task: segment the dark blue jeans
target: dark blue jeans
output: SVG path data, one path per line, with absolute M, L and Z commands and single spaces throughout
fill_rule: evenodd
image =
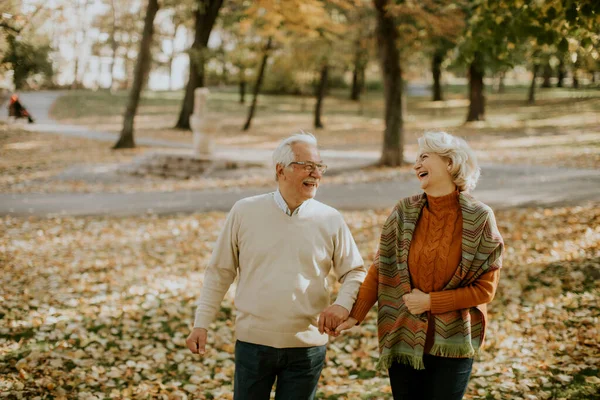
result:
M 434 356 L 425 354 L 423 359 L 425 370 L 415 370 L 410 366 L 394 362 L 388 371 L 394 400 L 458 400 L 462 399 L 467 387 L 472 369 L 473 358 L 451 358 Z
M 325 361 L 326 346 L 322 346 L 303 348 L 287 348 L 281 349 L 239 341 L 237 341 L 235 348 L 234 400 L 268 400 L 275 380 L 277 380 L 275 400 L 313 400 L 316 393 L 317 385 Z

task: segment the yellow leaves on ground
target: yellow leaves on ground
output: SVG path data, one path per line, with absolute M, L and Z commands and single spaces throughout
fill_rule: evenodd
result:
M 210 333 L 206 357 L 193 356 L 184 346 L 205 266 L 225 217 L 221 212 L 185 216 L 110 218 L 1 219 L 0 262 L 2 266 L 0 289 L 0 392 L 14 398 L 102 399 L 106 398 L 231 399 L 233 371 L 234 311 L 231 292 L 227 296 Z M 466 399 L 589 399 L 599 392 L 599 348 L 600 208 L 597 203 L 580 207 L 497 211 L 497 220 L 506 242 L 506 255 L 499 290 L 491 306 L 486 352 L 475 365 Z M 390 399 L 388 377 L 373 370 L 378 356 L 375 310 L 371 311 L 365 322 L 329 344 L 327 364 L 320 382 L 318 398 L 337 399 Z M 380 228 L 389 210 L 343 213 L 368 264 L 376 248 Z

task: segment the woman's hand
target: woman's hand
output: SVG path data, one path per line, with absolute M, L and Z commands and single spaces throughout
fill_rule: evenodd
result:
M 430 295 L 423 292 L 418 289 L 413 289 L 411 293 L 405 294 L 402 298 L 408 309 L 413 315 L 418 315 L 431 310 L 431 302 Z
M 354 318 L 353 317 L 349 317 L 348 319 L 337 326 L 335 330 L 331 335 L 331 336 L 336 337 L 338 337 L 342 331 L 350 329 L 355 326 L 358 321 Z

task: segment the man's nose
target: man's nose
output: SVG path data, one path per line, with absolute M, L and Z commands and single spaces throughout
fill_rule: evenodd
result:
M 311 171 L 310 175 L 316 178 L 320 178 L 319 179 L 323 176 L 323 174 L 318 168 L 315 168 Z

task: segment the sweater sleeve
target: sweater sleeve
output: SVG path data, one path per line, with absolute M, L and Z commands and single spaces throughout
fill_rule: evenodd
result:
M 494 297 L 498 283 L 500 274 L 500 268 L 481 275 L 475 282 L 470 285 L 452 290 L 448 290 L 430 293 L 431 305 L 431 314 L 441 314 L 446 312 L 469 308 L 484 304 L 491 302 Z
M 236 277 L 239 264 L 237 236 L 238 238 L 239 218 L 234 205 L 226 220 L 225 226 L 218 239 L 214 248 L 211 259 L 205 271 L 201 294 L 197 302 L 197 307 L 195 315 L 194 328 L 203 328 L 207 329 L 210 324 L 215 318 L 221 303 L 226 293 Z
M 369 270 L 366 278 L 360 287 L 357 299 L 351 311 L 350 316 L 356 319 L 359 323 L 363 321 L 369 311 L 377 301 L 378 289 L 378 260 L 379 254 L 377 254 L 375 260 L 375 261 Z
M 348 227 L 342 219 L 340 228 L 336 237 L 333 258 L 333 269 L 335 274 L 342 284 L 339 290 L 338 295 L 334 303 L 343 307 L 350 311 L 356 299 L 359 288 L 365 278 L 366 270 L 364 266 L 364 262 Z

